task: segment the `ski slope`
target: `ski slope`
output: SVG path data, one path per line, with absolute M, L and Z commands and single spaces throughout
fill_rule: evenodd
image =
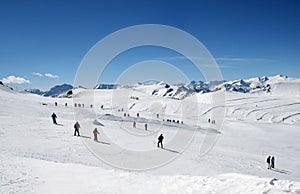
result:
M 179 100 L 149 95 L 148 91 L 154 90 L 151 86 L 108 90 L 96 90 L 78 89 L 74 91 L 74 99 L 41 97 L 33 94 L 14 92 L 0 85 L 0 162 L 0 193 L 300 193 L 300 147 L 299 143 L 300 109 L 299 91 L 294 91 L 298 84 L 289 84 L 285 86 L 279 86 L 272 94 L 256 93 L 239 93 L 225 92 L 225 103 L 212 103 L 214 93 L 198 94 Z M 276 165 L 274 170 L 267 170 L 265 160 L 268 155 L 275 155 Z M 81 137 L 73 137 L 73 125 L 77 119 L 81 125 Z M 165 135 L 164 149 L 156 148 L 156 139 L 161 132 Z M 208 139 L 212 141 L 213 148 L 207 153 L 202 153 L 203 142 Z M 92 131 L 96 126 L 100 132 L 99 142 L 93 142 Z M 56 112 L 58 125 L 53 125 L 50 117 L 52 112 Z M 74 103 L 85 104 L 84 108 L 74 107 Z M 209 118 L 216 120 L 216 125 L 207 122 Z M 167 119 L 177 120 L 181 123 L 166 122 Z M 132 127 L 133 120 L 137 122 L 137 128 Z M 148 131 L 144 129 L 144 123 L 148 123 Z M 219 117 L 224 109 L 224 119 Z M 139 96 L 139 100 L 129 98 Z M 131 115 L 124 118 L 124 113 Z M 58 106 L 54 106 L 54 102 L 58 102 Z M 135 116 L 138 112 L 140 117 Z

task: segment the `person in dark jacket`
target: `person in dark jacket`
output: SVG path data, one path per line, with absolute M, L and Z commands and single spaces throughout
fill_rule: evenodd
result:
M 74 135 L 75 137 L 76 135 L 77 132 L 77 136 L 81 136 L 80 135 L 79 133 L 80 125 L 77 120 L 76 123 L 74 125 L 74 130 L 75 128 Z
M 53 121 L 54 122 L 52 123 L 57 125 L 56 119 L 57 117 L 55 113 L 54 112 L 51 116 Z
M 268 165 L 268 169 L 272 168 L 271 167 L 271 156 L 268 156 L 266 161 Z
M 136 128 L 136 121 L 133 121 L 133 128 Z
M 274 156 L 272 156 L 271 161 L 271 168 L 275 168 L 275 160 Z
M 162 133 L 158 138 L 158 140 L 157 147 L 161 147 L 159 146 L 160 144 L 162 149 L 163 147 L 163 146 L 162 142 L 164 138 Z

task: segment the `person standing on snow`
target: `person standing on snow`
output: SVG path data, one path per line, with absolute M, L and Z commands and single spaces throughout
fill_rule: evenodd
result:
M 81 136 L 80 135 L 79 133 L 80 125 L 77 120 L 76 123 L 74 125 L 74 130 L 75 128 L 74 135 L 75 137 L 76 135 L 77 132 L 77 136 Z
M 266 161 L 268 165 L 268 169 L 271 169 L 271 156 L 268 156 Z
M 274 156 L 272 156 L 271 161 L 271 168 L 275 168 L 275 160 Z
M 162 133 L 158 138 L 158 140 L 157 147 L 161 147 L 159 146 L 160 144 L 162 149 L 163 147 L 163 146 L 162 142 L 164 138 Z
M 57 117 L 55 113 L 53 111 L 53 114 L 51 115 L 53 122 L 53 124 L 57 125 L 56 119 Z
M 97 129 L 96 127 L 93 131 L 94 137 L 94 141 L 98 141 L 97 136 L 99 134 L 100 134 L 98 130 Z
M 133 121 L 133 128 L 136 128 L 136 123 L 137 122 Z

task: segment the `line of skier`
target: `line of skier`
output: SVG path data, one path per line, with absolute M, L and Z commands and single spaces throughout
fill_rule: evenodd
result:
M 80 127 L 81 127 L 78 121 L 76 121 L 74 125 L 74 136 L 80 136 Z M 163 140 L 164 138 L 162 133 L 158 138 L 157 148 L 158 147 L 159 147 L 163 148 Z M 94 139 L 94 141 L 98 141 L 98 136 L 100 133 L 96 127 L 93 131 Z M 57 120 L 56 122 L 57 116 L 57 115 L 53 112 L 51 116 L 53 123 L 53 124 L 57 125 Z M 144 126 L 146 131 L 147 129 L 148 131 L 148 125 L 146 122 Z M 136 122 L 134 120 L 133 124 L 133 127 L 136 128 Z

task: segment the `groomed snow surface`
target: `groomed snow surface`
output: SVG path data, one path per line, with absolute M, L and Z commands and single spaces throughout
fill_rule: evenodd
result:
M 14 92 L 0 85 L 0 193 L 131 193 L 270 193 L 300 193 L 300 132 L 300 105 L 299 90 L 291 92 L 289 86 L 296 90 L 298 83 L 280 85 L 271 93 L 262 92 L 245 94 L 220 91 L 216 93 L 198 94 L 179 100 L 149 95 L 148 90 L 154 90 L 149 86 L 126 89 L 106 90 L 88 90 L 82 89 L 74 90 L 74 99 L 43 97 L 31 94 Z M 274 155 L 276 160 L 275 169 L 267 170 L 266 159 L 268 155 Z M 156 140 L 160 133 L 165 134 L 164 149 L 156 148 Z M 77 119 L 81 126 L 81 137 L 74 137 L 73 125 Z M 225 103 L 212 101 L 214 94 L 225 92 Z M 96 126 L 100 132 L 99 142 L 94 142 L 92 131 Z M 201 151 L 206 139 L 213 147 L 209 152 Z M 51 115 L 54 111 L 57 115 L 57 125 L 52 124 Z M 183 123 L 166 122 L 167 119 L 178 120 Z M 74 107 L 74 103 L 86 104 L 84 107 Z M 216 124 L 207 123 L 209 118 L 216 121 Z M 131 125 L 134 120 L 137 124 L 136 129 Z M 144 123 L 148 123 L 148 131 L 144 129 Z M 220 117 L 223 110 L 225 115 L 224 119 Z M 124 113 L 131 115 L 124 118 Z M 140 117 L 135 117 L 138 112 Z M 53 105 L 57 102 L 58 106 Z

